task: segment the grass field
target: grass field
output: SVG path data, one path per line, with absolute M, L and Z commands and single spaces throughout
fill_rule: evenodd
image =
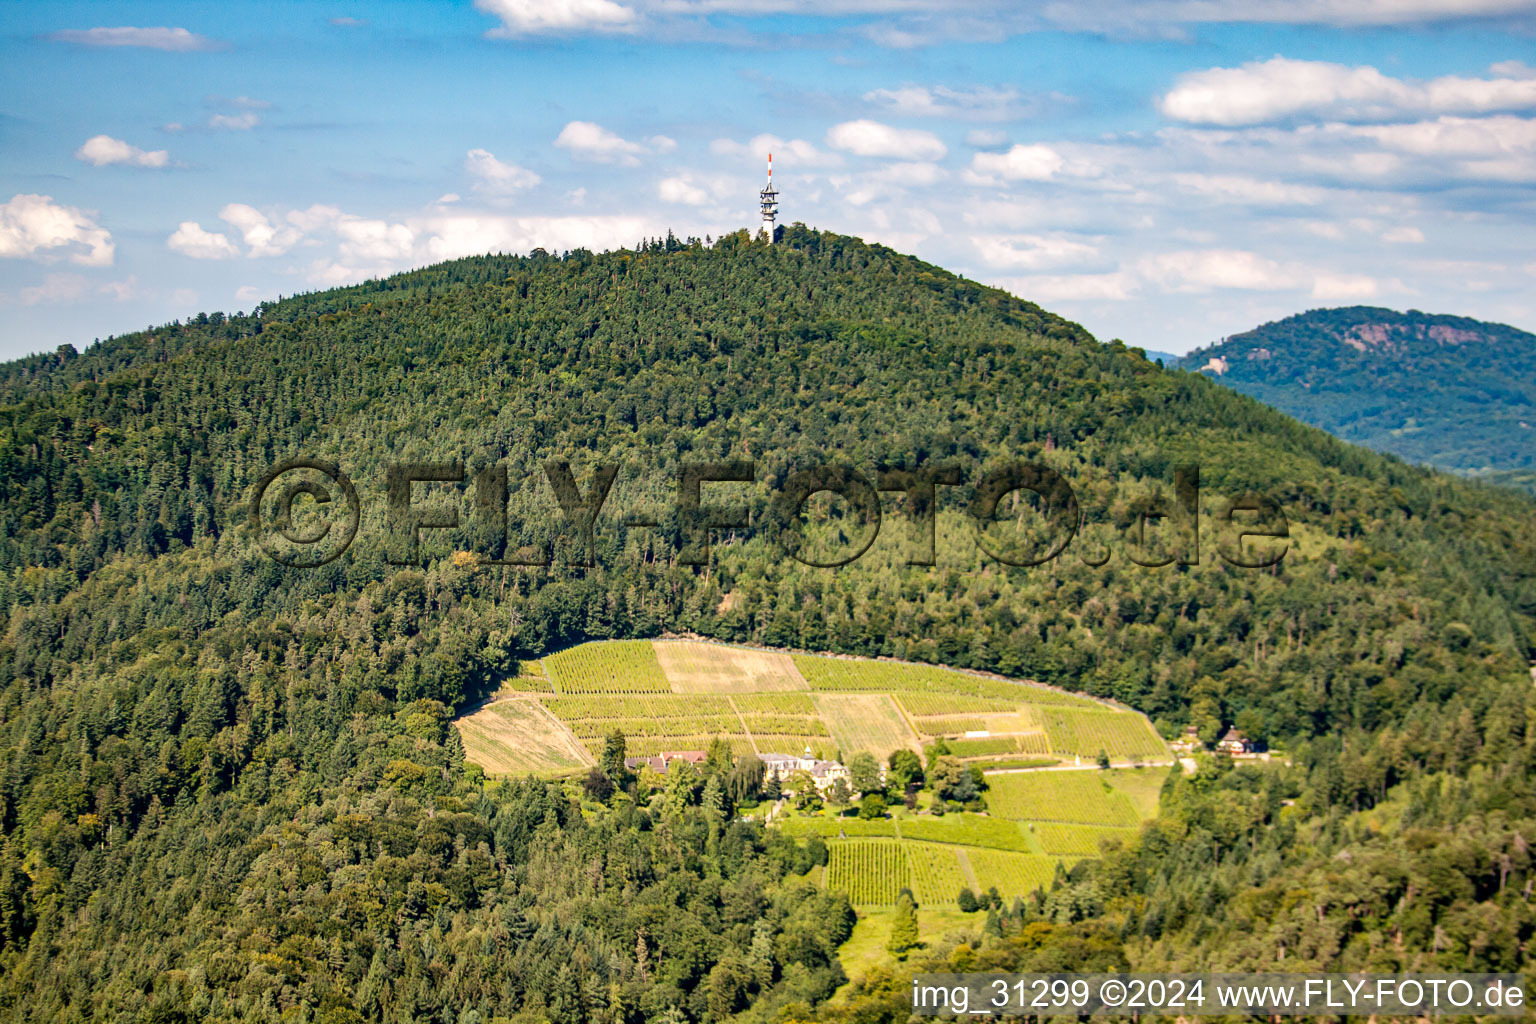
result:
M 921 749 L 918 739 L 891 698 L 884 694 L 816 694 L 815 702 L 836 744 L 841 750 L 845 760 L 855 752 L 866 751 L 883 760 L 894 750 L 904 747 L 917 751 Z
M 826 881 L 827 889 L 846 893 L 851 903 L 863 905 L 893 905 L 900 890 L 909 885 L 907 859 L 901 843 L 895 840 L 873 839 L 859 839 L 829 843 L 829 859 Z
M 586 693 L 621 694 L 646 693 L 671 693 L 672 689 L 658 662 L 651 642 L 622 640 L 587 643 L 547 656 L 544 660 L 544 667 L 557 692 L 565 694 Z
M 969 814 L 949 814 L 942 817 L 921 817 L 904 819 L 899 823 L 901 838 L 918 841 L 993 848 L 1025 852 L 1031 851 L 1031 844 L 1017 822 L 1003 818 Z
M 587 752 L 566 729 L 533 699 L 513 699 L 493 703 L 455 722 L 464 745 L 466 760 L 481 767 L 489 774 L 515 774 L 520 773 L 559 774 L 580 769 L 593 762 Z
M 1025 772 L 989 775 L 987 799 L 991 812 L 1005 818 L 1042 822 L 1051 821 L 1095 825 L 1135 826 L 1141 819 L 1130 798 L 1123 792 L 1110 788 L 1104 772 L 1085 770 Z
M 1051 856 L 1070 857 L 1097 857 L 1100 853 L 1100 843 L 1106 839 L 1117 839 L 1124 843 L 1134 840 L 1137 833 L 1135 829 L 1129 828 L 1047 822 L 1034 823 L 1035 834 L 1045 852 Z
M 1156 817 L 1162 787 L 1166 781 L 1171 769 L 1166 767 L 1148 767 L 1137 769 L 1111 769 L 1103 774 L 1114 788 L 1126 794 L 1141 820 L 1146 820 Z
M 975 888 L 977 882 L 969 876 L 969 865 L 964 851 L 952 846 L 914 842 L 902 843 L 907 855 L 910 878 L 914 894 L 919 903 L 936 905 L 954 901 L 963 887 Z
M 723 645 L 684 641 L 657 641 L 652 646 L 662 672 L 675 693 L 737 694 L 806 691 L 808 685 L 787 653 L 743 649 Z

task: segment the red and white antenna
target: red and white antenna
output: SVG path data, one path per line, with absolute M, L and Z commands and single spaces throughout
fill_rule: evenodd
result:
M 777 197 L 778 193 L 774 189 L 772 181 L 772 156 L 771 151 L 768 155 L 768 175 L 766 187 L 760 192 L 760 206 L 764 228 L 768 241 L 771 245 L 774 239 L 776 214 L 778 204 Z

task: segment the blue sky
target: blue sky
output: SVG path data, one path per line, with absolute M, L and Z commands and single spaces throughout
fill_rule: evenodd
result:
M 0 16 L 0 358 L 154 325 L 478 252 L 625 246 L 668 231 L 701 237 L 753 225 L 766 150 L 773 149 L 784 220 L 861 235 L 1012 291 L 1081 322 L 1100 338 L 1180 352 L 1302 309 L 1362 303 L 1473 315 L 1536 330 L 1536 0 L 1104 0 L 1091 4 L 924 0 L 467 0 L 461 3 L 8 4 Z

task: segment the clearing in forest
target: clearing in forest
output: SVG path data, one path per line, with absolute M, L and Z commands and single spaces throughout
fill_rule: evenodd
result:
M 492 703 L 455 722 L 464 745 L 466 759 L 492 775 L 530 773 L 554 775 L 578 770 L 593 763 L 586 751 L 571 733 L 534 699 L 512 699 Z

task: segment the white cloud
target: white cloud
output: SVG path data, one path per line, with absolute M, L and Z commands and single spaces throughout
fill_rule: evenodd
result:
M 97 27 L 85 30 L 65 30 L 53 33 L 49 38 L 55 41 L 98 47 L 133 47 L 182 52 L 214 50 L 222 48 L 222 43 L 178 27 Z
M 261 297 L 261 290 L 254 286 L 249 285 L 239 286 L 234 295 L 236 302 L 253 302 Z
M 262 213 L 249 205 L 238 203 L 229 203 L 220 210 L 219 217 L 240 232 L 243 240 L 248 248 L 247 256 L 257 258 L 282 254 L 299 241 L 303 233 L 295 226 L 276 226 Z
M 1261 255 L 1249 251 L 1212 249 L 1167 252 L 1153 255 L 1140 261 L 1138 269 L 1143 277 L 1162 288 L 1181 293 L 1197 293 L 1220 289 L 1265 290 L 1285 290 L 1297 288 L 1299 277 L 1291 270 Z
M 754 158 L 759 161 L 765 161 L 770 153 L 782 164 L 798 168 L 841 165 L 843 161 L 839 155 L 818 149 L 814 144 L 802 139 L 782 139 L 774 134 L 758 134 L 744 144 L 723 138 L 712 140 L 710 150 L 713 155 L 736 159 Z
M 1387 231 L 1381 236 L 1384 242 L 1399 244 L 1420 244 L 1426 241 L 1425 235 L 1419 228 L 1411 226 L 1401 226 Z
M 1216 68 L 1183 74 L 1157 104 L 1164 115 L 1186 123 L 1231 126 L 1259 125 L 1301 117 L 1355 121 L 1377 121 L 1438 114 L 1480 114 L 1536 109 L 1536 78 L 1506 75 L 1485 79 L 1446 76 L 1419 83 L 1386 76 L 1374 67 L 1289 59 L 1278 55 L 1269 61 L 1248 63 L 1238 68 Z M 1511 65 L 1496 65 L 1511 71 Z
M 1264 206 L 1291 205 L 1316 205 L 1330 195 L 1329 190 L 1318 187 L 1251 178 L 1246 176 L 1177 172 L 1171 176 L 1178 185 L 1209 200 Z
M 987 148 L 1004 145 L 1008 140 L 1008 134 L 1002 130 L 977 128 L 967 132 L 965 139 L 967 144 L 977 148 Z
M 868 157 L 888 157 L 908 160 L 929 161 L 942 159 L 947 153 L 947 148 L 939 138 L 931 133 L 915 129 L 899 129 L 867 118 L 836 124 L 827 133 L 827 142 L 833 148 Z
M 503 162 L 485 149 L 476 148 L 466 152 L 465 171 L 477 180 L 477 187 L 490 192 L 509 193 L 539 185 L 541 178 L 537 173 L 514 164 Z
M 392 224 L 383 220 L 345 217 L 336 223 L 336 230 L 342 241 L 339 251 L 341 258 L 348 262 L 366 265 L 397 265 L 409 262 L 416 239 L 416 232 L 406 224 Z
M 654 136 L 643 145 L 625 139 L 615 133 L 592 122 L 572 121 L 564 127 L 554 142 L 555 147 L 568 150 L 573 158 L 590 162 L 611 163 L 634 167 L 638 162 L 638 157 L 648 151 L 664 152 L 675 148 L 675 142 L 664 136 Z
M 1080 263 L 1098 257 L 1100 251 L 1096 245 L 1074 240 L 1058 234 L 1052 235 L 1027 234 L 1003 236 L 972 236 L 971 240 L 979 257 L 989 266 L 1000 268 L 1045 269 Z
M 136 278 L 132 277 L 116 281 L 96 282 L 80 274 L 68 273 L 53 273 L 47 275 L 40 284 L 22 289 L 17 293 L 16 302 L 25 306 L 79 301 L 95 296 L 102 296 L 114 301 L 125 301 L 133 297 L 136 291 Z
M 710 196 L 706 191 L 682 177 L 669 177 L 658 183 L 658 197 L 665 202 L 696 206 L 702 206 L 709 202 Z
M 237 114 L 226 114 L 220 113 L 210 116 L 208 123 L 209 127 L 215 129 L 239 131 L 245 131 L 250 130 L 260 123 L 260 116 L 254 112 L 248 110 Z
M 66 274 L 56 273 L 47 275 L 41 284 L 23 289 L 18 293 L 18 301 L 23 305 L 77 301 L 91 291 L 90 280 L 78 274 Z
M 172 250 L 194 259 L 207 260 L 216 260 L 233 258 L 239 255 L 237 248 L 224 234 L 208 232 L 195 221 L 185 221 L 180 223 L 177 229 L 167 240 L 167 246 Z
M 1375 297 L 1379 289 L 1376 281 L 1370 277 L 1356 274 L 1319 273 L 1314 280 L 1311 294 L 1312 298 L 1330 301 L 1358 301 Z
M 55 204 L 50 196 L 33 194 L 17 194 L 0 207 L 0 258 L 50 258 L 56 249 L 68 249 L 71 262 L 87 266 L 107 266 L 114 261 L 114 245 L 109 232 L 95 223 L 94 214 L 72 207 Z
M 105 135 L 97 135 L 87 140 L 74 154 L 76 158 L 99 167 L 118 163 L 151 168 L 165 168 L 169 162 L 167 150 L 146 151 L 121 140 Z
M 901 116 L 987 121 L 1008 121 L 1026 116 L 1028 111 L 1017 89 L 1009 88 L 977 87 L 970 89 L 958 89 L 942 86 L 905 86 L 897 89 L 876 89 L 864 94 L 864 100 Z
M 502 24 L 486 34 L 492 38 L 514 38 L 533 34 L 554 33 L 566 34 L 587 31 L 607 31 L 624 30 L 633 26 L 636 20 L 635 11 L 611 0 L 475 0 L 476 9 L 498 18 Z
M 978 178 L 989 179 L 996 177 L 1008 180 L 1020 180 L 1041 181 L 1050 180 L 1067 167 L 1066 159 L 1052 147 L 1039 144 L 1016 144 L 1004 153 L 976 153 L 972 159 L 971 170 Z
M 1080 301 L 1122 301 L 1132 298 L 1137 292 L 1139 285 L 1134 275 L 1123 270 L 1107 273 L 1064 275 L 1035 275 L 1026 277 L 1006 279 L 1000 283 L 1004 288 L 1024 298 L 1039 302 Z

